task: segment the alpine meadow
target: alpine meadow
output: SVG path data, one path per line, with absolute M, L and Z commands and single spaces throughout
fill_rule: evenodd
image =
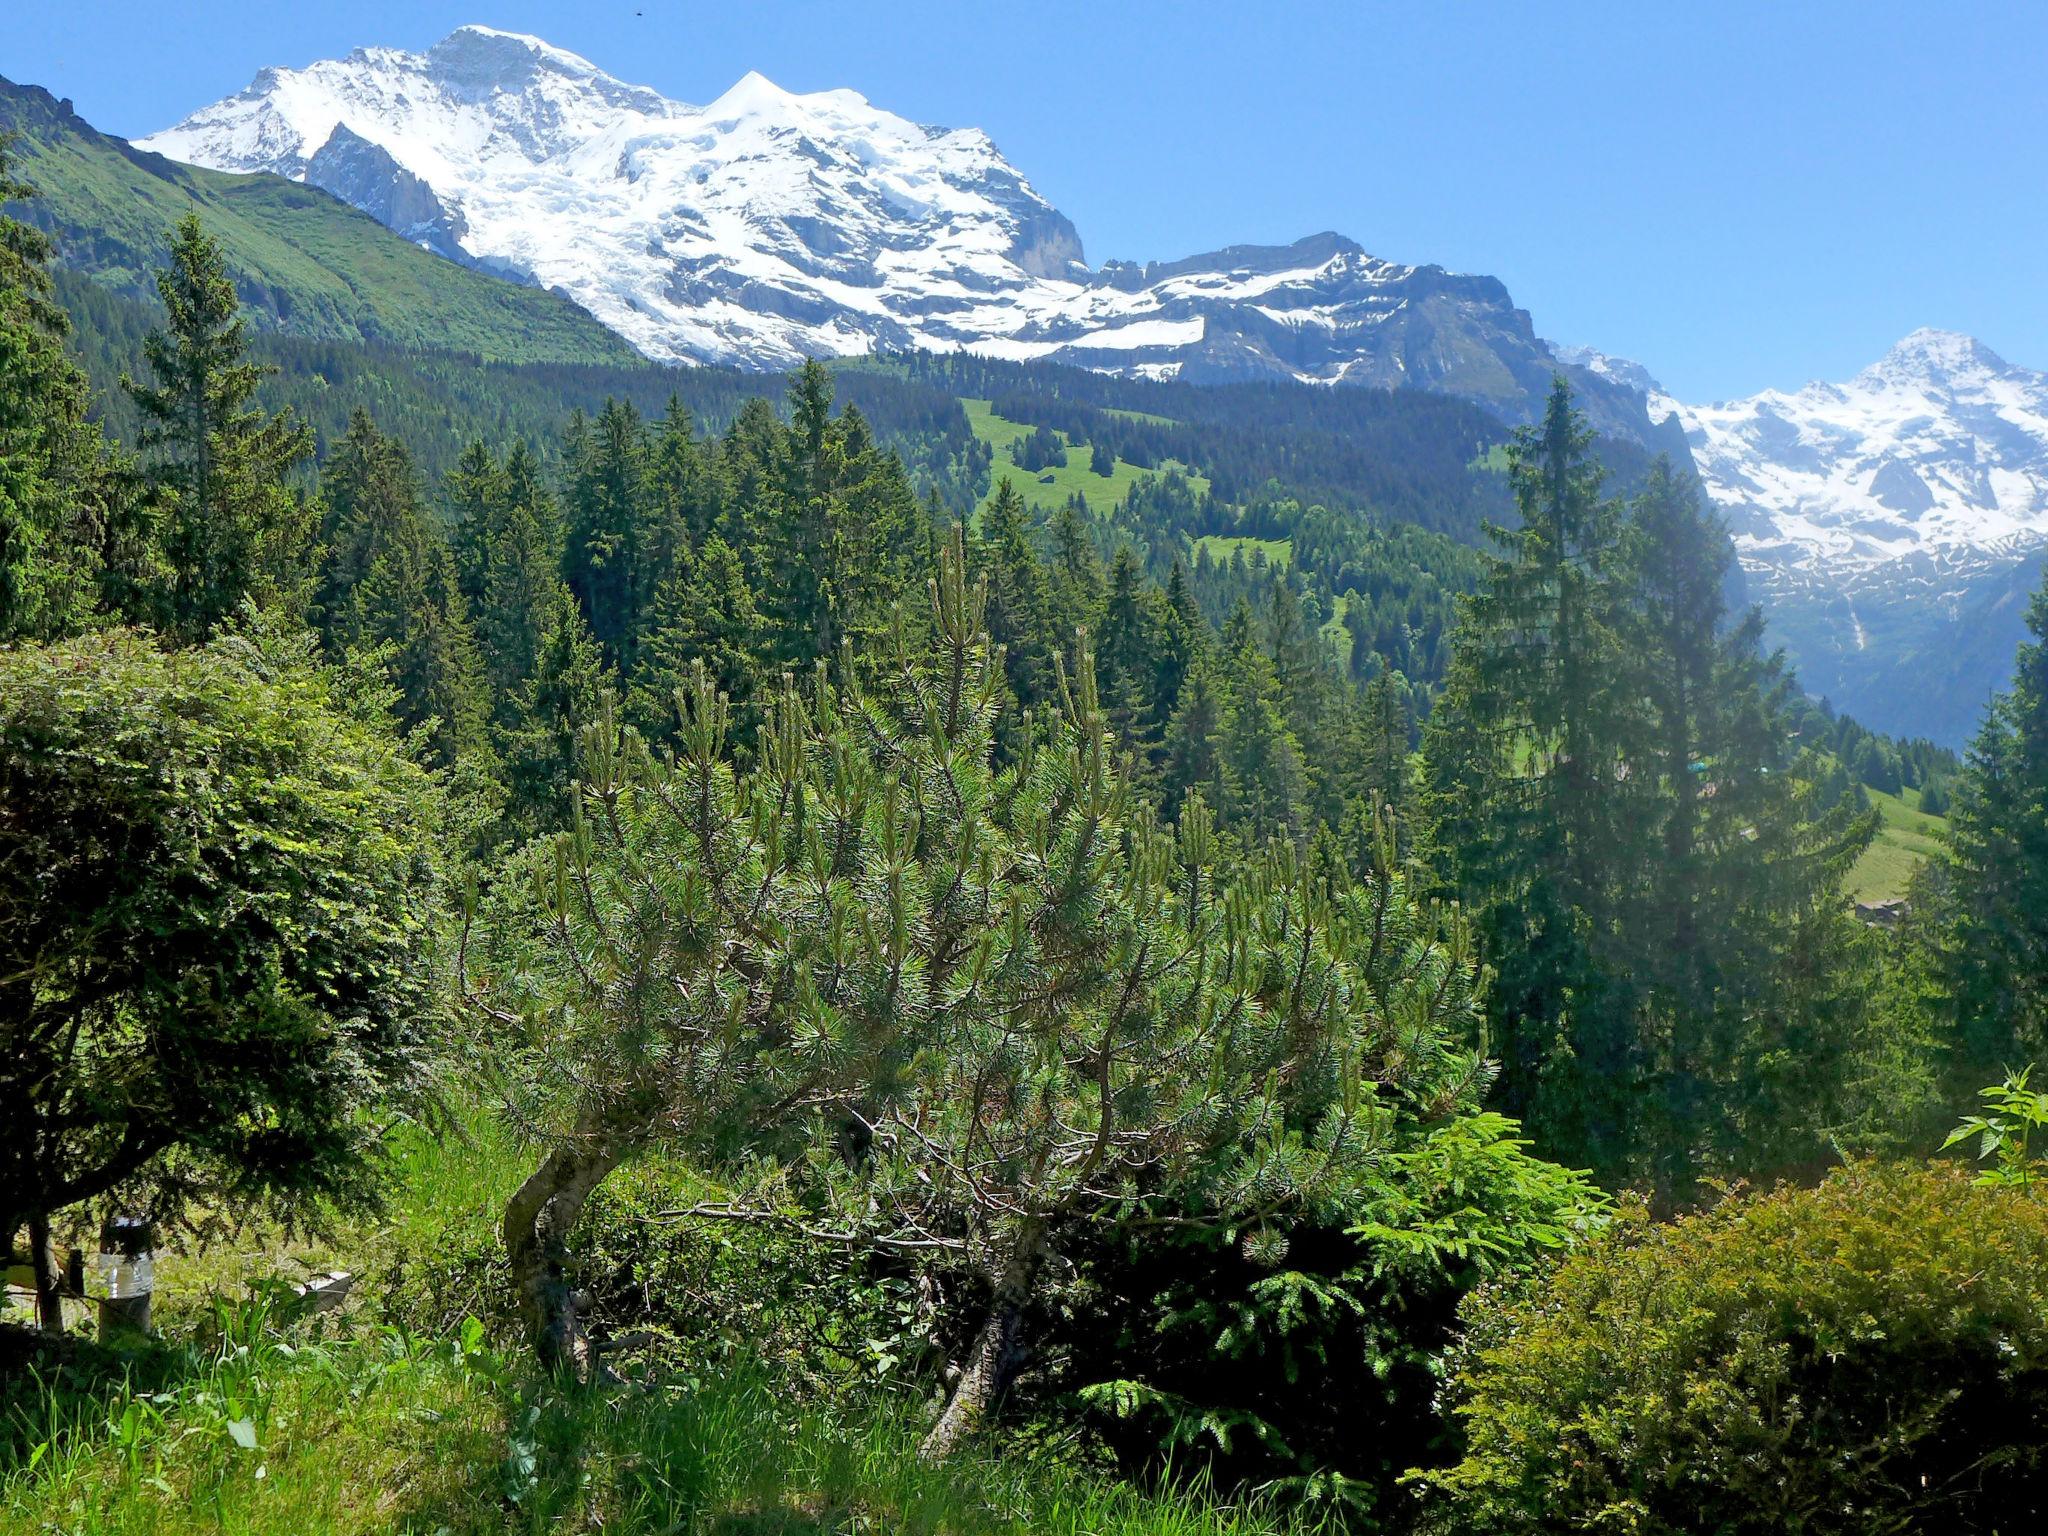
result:
M 371 2 L 290 14 L 212 0 L 190 9 L 87 4 L 1 37 L 0 137 L 0 1532 L 25 1536 L 880 1536 L 1852 1536 L 2042 1530 L 2048 1497 L 2048 380 L 1956 327 L 1984 320 L 2048 347 L 2035 213 L 1969 202 L 2048 151 L 2048 108 L 2022 78 L 2048 27 L 2021 7 L 1914 16 L 1576 13 L 1275 15 L 1328 56 L 1288 60 L 1235 9 L 883 8 L 549 12 L 545 27 L 664 85 L 639 85 L 528 31 Z M 1603 326 L 1658 367 L 1546 338 L 1503 281 L 1280 225 L 1298 203 L 1499 261 L 1543 313 Z M 978 127 L 929 127 L 846 86 L 979 110 L 1120 239 L 1216 239 L 1203 255 L 1090 263 L 1081 228 Z M 1794 206 L 1725 145 L 1798 122 L 1810 137 L 1763 152 Z M 1949 102 L 1870 135 L 1863 90 Z

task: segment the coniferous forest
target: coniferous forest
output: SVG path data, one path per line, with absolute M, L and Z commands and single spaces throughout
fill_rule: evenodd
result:
M 196 215 L 172 230 L 151 305 L 55 273 L 43 233 L 7 215 L 0 241 L 0 1214 L 33 1305 L 0 1325 L 0 1510 L 18 1531 L 2019 1532 L 2048 1517 L 2048 1187 L 2030 1142 L 2048 1110 L 2027 1069 L 2048 1051 L 2048 597 L 1967 754 L 1882 737 L 1806 695 L 1743 593 L 1728 532 L 1683 465 L 1595 435 L 1564 377 L 1518 430 L 1443 396 L 1114 382 L 1072 370 L 915 357 L 762 376 L 595 363 L 523 367 L 259 334 L 220 243 Z M 63 1270 L 114 1215 L 150 1223 L 158 1282 L 153 1335 L 94 1336 Z M 1898 902 L 1859 910 L 1850 882 L 1902 806 L 1941 829 Z M 0 157 L 0 203 L 34 200 Z M 1015 432 L 992 445 L 962 402 Z

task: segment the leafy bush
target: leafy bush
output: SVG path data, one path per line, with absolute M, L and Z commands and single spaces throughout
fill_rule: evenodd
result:
M 1051 1386 L 1074 1393 L 1126 1470 L 1197 1463 L 1221 1485 L 1267 1485 L 1302 1500 L 1369 1515 L 1387 1508 L 1403 1471 L 1455 1456 L 1455 1437 L 1434 1411 L 1460 1298 L 1487 1279 L 1524 1270 L 1603 1223 L 1605 1201 L 1585 1178 L 1534 1157 L 1503 1116 L 1450 1116 L 1386 1155 L 1376 1189 L 1343 1218 L 1296 1226 L 1278 1254 L 1213 1233 L 1120 1229 L 1088 1255 L 1062 1304 L 1061 1349 Z
M 371 1199 L 382 1141 L 369 1109 L 421 1089 L 433 1056 L 441 877 L 435 853 L 441 799 L 431 779 L 405 756 L 376 697 L 350 697 L 347 677 L 312 667 L 302 641 L 261 630 L 178 652 L 126 631 L 0 652 L 0 1098 L 0 1235 L 115 1191 L 165 1221 L 192 1209 L 240 1214 L 256 1202 Z
M 1462 1533 L 1583 1531 L 1759 1533 L 1984 1532 L 2036 1529 L 2048 1508 L 2048 1194 L 2038 1186 L 1980 1187 L 1961 1168 L 1863 1165 L 1836 1170 L 1818 1188 L 1731 1199 L 1709 1212 L 1657 1227 L 1637 1212 L 1562 1263 L 1547 1283 L 1515 1295 L 1481 1291 L 1464 1308 L 1470 1330 L 1453 1392 L 1470 1444 L 1460 1465 L 1430 1480 L 1442 1529 Z

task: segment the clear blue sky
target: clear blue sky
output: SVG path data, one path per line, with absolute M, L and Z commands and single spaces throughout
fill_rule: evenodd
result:
M 1680 395 L 1700 401 L 1848 375 L 1919 324 L 1970 331 L 2014 361 L 2048 368 L 2048 3 L 1484 4 L 1444 0 L 1155 4 L 1124 0 L 1019 5 L 843 0 L 599 0 L 595 3 L 159 0 L 149 4 L 13 0 L 0 39 L 0 75 L 50 87 L 106 131 L 139 136 L 244 85 L 262 65 L 299 65 L 367 43 L 421 48 L 468 20 L 536 34 L 681 100 L 708 101 L 750 67 L 796 91 L 851 86 L 886 108 L 928 123 L 979 126 L 1079 226 L 1090 257 L 1171 258 L 1236 242 L 1278 242 L 1333 227 L 1383 256 L 1499 275 L 1547 336 L 1641 359 Z

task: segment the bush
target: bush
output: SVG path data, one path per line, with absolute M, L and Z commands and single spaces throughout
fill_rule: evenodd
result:
M 0 1099 L 0 1235 L 113 1193 L 164 1222 L 193 1211 L 239 1215 L 258 1203 L 372 1200 L 384 1113 L 425 1086 L 436 1042 L 435 960 L 442 880 L 435 852 L 441 800 L 430 777 L 406 757 L 377 698 L 351 697 L 349 679 L 313 666 L 302 638 L 261 630 L 177 652 L 125 631 L 0 652 Z
M 1743 1198 L 1663 1227 L 1635 1213 L 1561 1264 L 1545 1284 L 1510 1295 L 1481 1291 L 1465 1306 L 1469 1333 L 1452 1393 L 1470 1438 L 1462 1463 L 1430 1481 L 1441 1528 L 1462 1533 L 1583 1531 L 1759 1533 L 1984 1532 L 2036 1529 L 2048 1506 L 2048 1190 L 1976 1187 L 1959 1168 L 1859 1165 L 1837 1170 L 1817 1188 Z

